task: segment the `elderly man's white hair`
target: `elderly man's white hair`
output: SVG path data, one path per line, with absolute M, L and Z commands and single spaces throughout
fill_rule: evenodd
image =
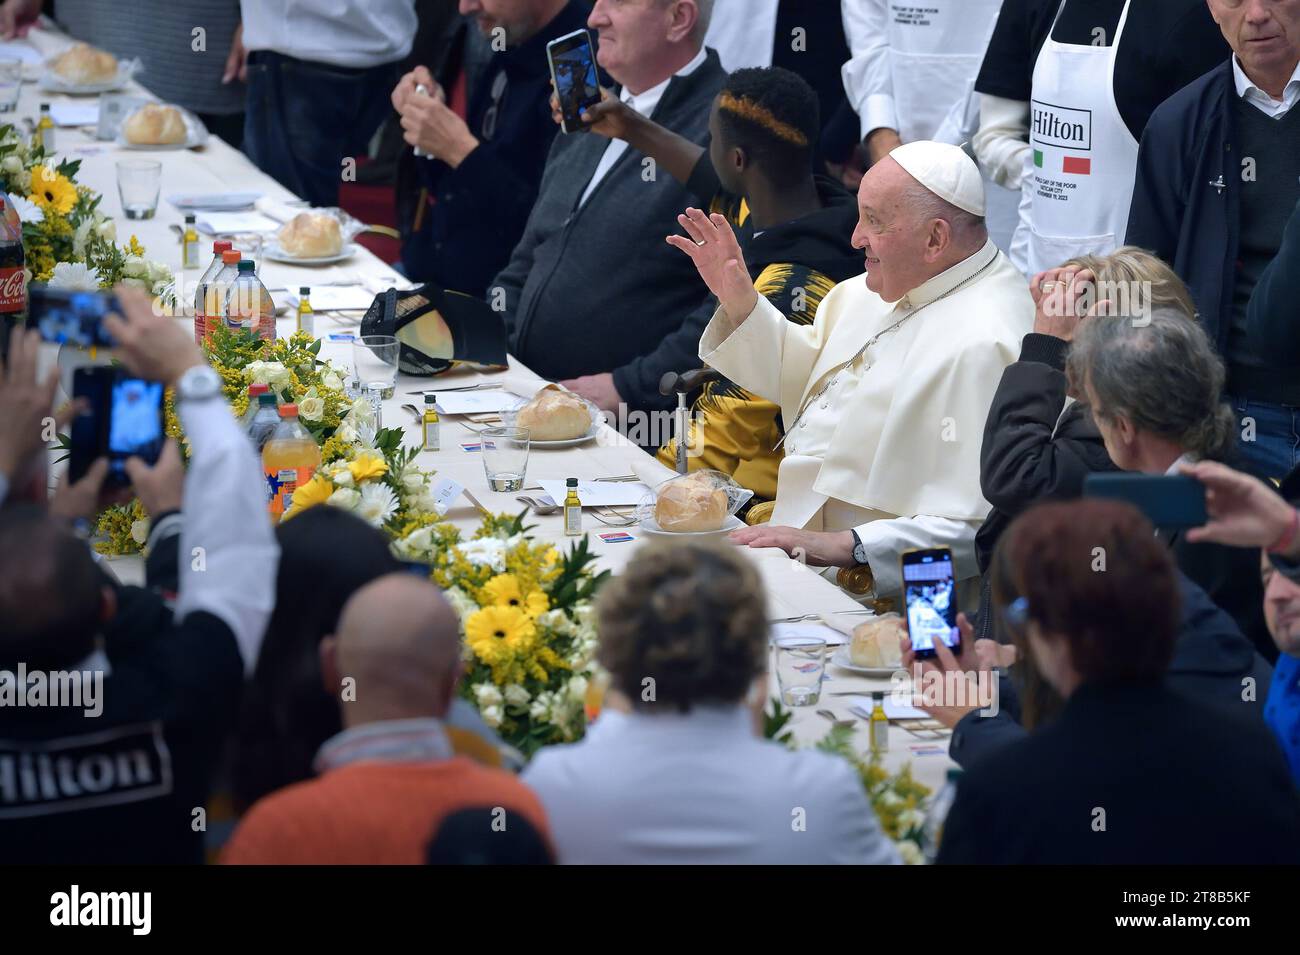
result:
M 918 182 L 912 182 L 907 188 L 904 199 L 905 207 L 915 215 L 917 223 L 925 223 L 935 219 L 941 219 L 949 222 L 954 238 L 960 243 L 982 241 L 987 237 L 986 219 L 961 209 L 934 193 Z

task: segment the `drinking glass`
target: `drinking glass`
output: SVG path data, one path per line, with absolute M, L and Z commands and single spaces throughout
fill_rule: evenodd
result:
M 826 640 L 820 638 L 800 636 L 779 638 L 775 642 L 777 679 L 782 702 L 790 707 L 815 705 L 819 700 L 825 667 Z
M 481 434 L 481 453 L 488 483 L 491 490 L 499 492 L 517 492 L 524 488 L 530 445 L 530 433 L 528 429 L 500 427 L 484 428 Z
M 10 57 L 0 57 L 0 113 L 11 112 L 16 109 L 20 94 L 23 70 L 23 61 Z
M 354 372 L 363 392 L 373 385 L 381 386 L 383 399 L 391 399 L 395 393 L 395 383 L 398 371 L 400 345 L 393 335 L 368 335 L 355 338 L 353 344 Z
M 135 220 L 150 219 L 154 216 L 159 198 L 161 179 L 161 162 L 153 160 L 124 160 L 116 163 L 117 179 L 122 208 L 127 219 Z

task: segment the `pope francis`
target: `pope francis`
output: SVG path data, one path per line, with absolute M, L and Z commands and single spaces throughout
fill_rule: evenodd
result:
M 869 566 L 876 596 L 896 595 L 901 589 L 900 553 L 913 548 L 951 547 L 959 579 L 977 576 L 973 535 L 990 508 L 980 490 L 980 449 L 986 416 L 1004 367 L 1016 359 L 1022 337 L 1032 329 L 1034 305 L 1023 277 L 987 237 L 983 186 L 977 166 L 957 146 L 917 141 L 897 148 L 867 173 L 858 192 L 859 218 L 852 244 L 865 252 L 866 276 L 839 283 L 825 298 L 811 327 L 792 324 L 754 290 L 736 240 L 724 218 L 690 209 L 678 219 L 690 238 L 670 236 L 668 242 L 690 256 L 720 305 L 700 340 L 700 358 L 742 386 L 780 405 L 786 436 L 771 524 L 735 531 L 733 541 L 755 547 L 779 547 L 817 567 Z

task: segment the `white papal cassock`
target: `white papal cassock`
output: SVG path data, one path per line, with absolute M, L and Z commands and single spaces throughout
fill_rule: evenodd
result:
M 899 553 L 918 547 L 951 547 L 959 578 L 975 576 L 974 533 L 990 508 L 981 493 L 979 458 L 986 416 L 1004 367 L 1018 358 L 1022 337 L 1033 328 L 1034 307 L 1023 277 L 990 241 L 979 252 L 889 304 L 867 288 L 864 276 L 842 282 L 825 297 L 812 326 L 795 326 L 764 298 L 732 335 L 725 317 L 716 313 L 701 339 L 700 359 L 744 387 L 778 404 L 789 435 L 778 475 L 777 500 L 771 523 L 824 531 L 856 530 L 867 551 L 878 595 L 900 592 Z M 836 371 L 877 334 L 880 338 L 847 368 Z

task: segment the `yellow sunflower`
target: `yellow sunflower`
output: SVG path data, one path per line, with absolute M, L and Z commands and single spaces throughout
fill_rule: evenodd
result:
M 531 649 L 536 636 L 536 630 L 532 621 L 519 608 L 507 606 L 490 606 L 482 609 L 471 615 L 466 622 L 466 643 L 480 659 L 490 666 L 498 665 L 518 656 L 524 655 Z
M 65 216 L 71 212 L 77 201 L 76 188 L 67 177 L 42 166 L 32 174 L 31 186 L 32 194 L 27 198 L 45 211 L 51 211 Z
M 325 503 L 335 490 L 334 485 L 322 475 L 318 474 L 305 484 L 295 489 L 292 498 L 290 514 L 295 514 L 302 510 Z
M 549 601 L 545 594 L 537 590 L 524 593 L 516 576 L 505 572 L 493 578 L 484 585 L 482 592 L 483 599 L 494 607 L 515 607 L 524 612 L 530 619 L 535 618 L 549 609 Z

